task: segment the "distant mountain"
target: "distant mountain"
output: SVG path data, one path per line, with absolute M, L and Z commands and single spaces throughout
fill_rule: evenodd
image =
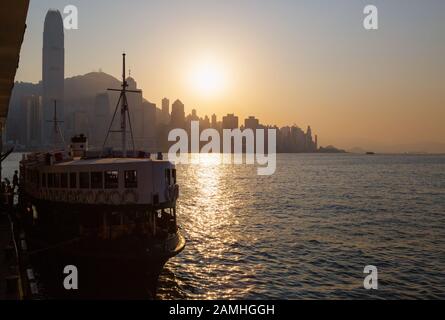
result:
M 318 151 L 320 153 L 348 153 L 345 150 L 339 149 L 331 145 L 330 145 L 326 147 L 320 147 Z
M 65 79 L 65 99 L 67 100 L 76 99 L 80 96 L 84 97 L 87 96 L 96 96 L 96 94 L 102 92 L 106 92 L 108 88 L 114 88 L 119 89 L 121 84 L 119 80 L 112 76 L 103 72 L 93 72 L 83 75 L 77 76 Z
M 365 154 L 367 151 L 359 147 L 355 147 L 348 150 L 349 153 L 361 154 Z

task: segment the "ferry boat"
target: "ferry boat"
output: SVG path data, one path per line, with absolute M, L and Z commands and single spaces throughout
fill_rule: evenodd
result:
M 159 274 L 168 259 L 180 253 L 185 248 L 185 240 L 178 229 L 176 204 L 179 194 L 175 164 L 162 159 L 160 152 L 155 158 L 145 152 L 127 151 L 126 141 L 128 108 L 126 94 L 133 91 L 127 89 L 124 53 L 122 89 L 108 89 L 121 92 L 116 111 L 120 108 L 121 119 L 122 151 L 111 150 L 89 151 L 87 137 L 82 135 L 73 137 L 68 150 L 61 149 L 24 155 L 20 165 L 19 205 L 21 209 L 21 221 L 26 234 L 29 255 L 37 264 L 37 271 L 47 281 L 43 284 L 57 297 L 106 298 L 133 298 L 142 297 L 145 290 L 154 294 Z M 63 284 L 65 278 L 64 269 L 69 264 L 78 269 L 78 290 L 66 290 Z M 54 131 L 60 133 L 55 115 Z

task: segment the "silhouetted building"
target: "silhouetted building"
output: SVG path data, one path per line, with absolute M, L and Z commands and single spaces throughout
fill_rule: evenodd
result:
M 94 123 L 90 131 L 92 135 L 89 139 L 90 143 L 96 148 L 102 148 L 107 132 L 110 120 L 110 104 L 109 95 L 106 93 L 101 93 L 96 95 L 95 99 L 94 110 Z
M 215 129 L 217 129 L 217 118 L 216 114 L 213 114 L 211 118 L 211 127 Z
M 42 106 L 41 97 L 34 95 L 24 97 L 23 102 L 23 106 L 24 108 L 23 113 L 26 121 L 24 126 L 22 132 L 25 135 L 23 139 L 23 144 L 32 147 L 37 147 L 41 144 L 42 138 Z
M 197 114 L 197 113 L 196 109 L 192 109 L 192 113 L 187 116 L 186 118 L 186 122 L 187 123 L 186 125 L 188 129 L 190 126 L 191 121 L 198 121 L 200 120 Z
M 29 142 L 27 139 L 29 131 L 27 127 L 29 123 L 34 117 L 28 114 L 29 109 L 27 107 L 29 99 L 33 100 L 39 97 L 40 103 L 40 116 L 35 125 L 40 128 L 40 133 L 39 137 L 35 137 L 39 140 L 42 140 L 42 115 L 41 84 L 35 84 L 19 82 L 15 82 L 10 101 L 9 102 L 9 110 L 5 130 L 5 139 L 8 144 L 17 144 L 21 146 L 15 149 L 18 150 L 22 147 L 26 147 Z M 35 105 L 35 101 L 30 104 Z
M 157 119 L 156 114 L 157 111 L 156 104 L 148 102 L 149 101 L 144 101 L 142 105 L 143 111 L 142 117 L 144 123 L 143 134 L 143 138 L 142 149 L 147 151 L 154 152 L 159 151 L 156 149 L 158 145 L 157 141 L 156 126 Z
M 223 117 L 222 126 L 223 129 L 237 129 L 238 127 L 238 117 L 233 114 L 228 114 L 228 115 Z
M 316 151 L 315 144 L 313 140 L 311 127 L 309 126 L 308 126 L 306 134 L 305 149 L 306 152 L 312 152 Z
M 200 119 L 200 129 L 202 130 L 210 128 L 211 126 L 209 117 L 207 115 L 203 118 L 205 119 Z
M 83 111 L 77 111 L 73 113 L 73 119 L 74 131 L 86 135 L 89 131 L 90 127 L 88 119 L 88 115 L 87 112 Z
M 172 108 L 170 126 L 174 128 L 183 128 L 185 125 L 185 117 L 184 104 L 179 100 L 177 100 L 173 103 Z
M 198 117 L 196 109 L 192 109 L 191 120 L 195 121 L 199 120 L 199 117 Z
M 159 122 L 162 124 L 168 124 L 170 120 L 170 103 L 169 99 L 165 98 L 163 98 L 162 101 L 162 109 L 161 118 Z
M 245 119 L 244 123 L 244 127 L 246 128 L 255 130 L 259 128 L 259 120 L 254 117 L 255 116 L 250 116 L 249 118 Z
M 53 119 L 54 111 L 54 100 L 57 100 L 57 110 L 58 120 L 64 120 L 64 55 L 64 35 L 63 22 L 61 14 L 58 10 L 49 10 L 46 15 L 44 24 L 42 62 L 42 74 L 43 120 L 44 144 L 51 144 L 54 138 L 53 137 L 54 132 L 53 128 L 53 124 L 47 121 Z M 60 125 L 62 132 L 64 127 L 62 123 Z

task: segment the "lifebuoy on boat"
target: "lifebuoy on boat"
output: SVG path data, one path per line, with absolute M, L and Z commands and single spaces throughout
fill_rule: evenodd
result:
M 87 202 L 87 193 L 85 192 L 79 191 L 78 196 L 78 202 L 85 203 Z
M 54 198 L 54 190 L 49 190 L 48 199 L 48 200 L 52 201 L 56 200 Z
M 79 191 L 79 190 L 74 193 L 74 194 L 76 198 L 76 202 L 82 202 L 82 191 Z
M 76 202 L 76 197 L 77 199 L 75 191 L 69 191 L 68 194 L 68 201 L 72 203 Z
M 133 190 L 126 190 L 123 195 L 123 199 L 124 203 L 129 204 L 134 204 L 138 202 L 138 194 Z
M 103 191 L 99 191 L 98 193 L 97 191 L 95 202 L 98 204 L 104 204 L 108 202 L 107 199 L 107 194 Z
M 67 193 L 66 191 L 59 191 L 59 201 L 66 202 L 68 202 L 68 198 Z
M 58 202 L 61 202 L 63 200 L 63 196 L 61 191 L 60 190 L 56 190 L 55 196 L 55 200 Z
M 118 205 L 122 203 L 122 197 L 118 191 L 112 191 L 114 192 L 110 193 L 109 200 L 110 203 L 114 205 Z
M 89 204 L 94 204 L 96 199 L 96 196 L 93 191 L 92 192 L 91 190 L 86 193 L 86 202 Z

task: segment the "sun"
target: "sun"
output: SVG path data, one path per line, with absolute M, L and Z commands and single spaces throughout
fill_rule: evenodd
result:
M 202 96 L 215 96 L 223 92 L 227 84 L 225 67 L 222 64 L 212 60 L 205 60 L 197 63 L 190 69 L 190 84 L 196 93 Z

